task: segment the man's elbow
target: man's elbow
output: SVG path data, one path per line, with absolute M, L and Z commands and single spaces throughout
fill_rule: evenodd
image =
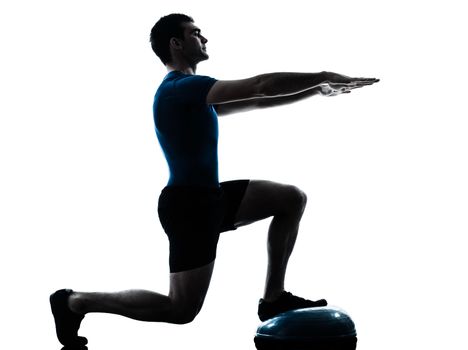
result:
M 261 98 L 268 97 L 274 97 L 275 95 L 275 91 L 272 85 L 271 76 L 271 74 L 262 74 L 255 77 L 257 80 L 255 86 L 256 86 L 255 91 L 255 97 Z
M 268 73 L 257 76 L 259 80 L 258 84 L 259 96 L 257 97 L 263 97 L 273 98 L 286 96 L 292 93 L 286 93 L 287 89 L 285 87 L 291 84 L 290 79 L 288 82 L 287 75 L 290 73 Z

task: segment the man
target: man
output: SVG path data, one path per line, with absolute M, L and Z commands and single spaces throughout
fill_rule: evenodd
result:
M 373 84 L 379 80 L 371 78 L 351 78 L 330 72 L 312 73 L 280 73 L 264 74 L 241 80 L 221 81 L 205 76 L 196 75 L 197 63 L 208 59 L 206 47 L 207 40 L 190 17 L 180 14 L 171 14 L 160 19 L 152 29 L 150 40 L 154 51 L 169 71 L 156 92 L 154 103 L 154 117 L 157 136 L 169 166 L 170 174 L 168 184 L 161 192 L 158 208 L 159 217 L 170 243 L 170 290 L 168 296 L 145 290 L 133 290 L 111 293 L 88 293 L 60 290 L 50 296 L 59 342 L 71 348 L 84 348 L 87 339 L 76 335 L 85 313 L 96 312 L 113 313 L 139 320 L 182 324 L 191 322 L 200 311 L 209 286 L 214 264 L 219 234 L 273 216 L 268 233 L 268 266 L 264 294 L 259 303 L 258 314 L 262 321 L 287 310 L 328 305 L 325 300 L 312 301 L 298 297 L 284 290 L 284 281 L 288 260 L 294 246 L 300 221 L 306 204 L 306 196 L 298 187 L 261 180 L 244 180 L 219 182 L 217 151 L 218 131 L 217 116 L 290 103 L 318 94 L 331 96 L 349 92 L 353 89 Z

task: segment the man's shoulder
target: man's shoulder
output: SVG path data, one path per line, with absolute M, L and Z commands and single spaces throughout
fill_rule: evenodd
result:
M 187 86 L 191 86 L 199 81 L 214 79 L 207 76 L 201 75 L 197 75 L 187 74 L 177 71 L 171 71 L 165 76 L 159 86 L 159 90 L 167 88 L 182 87 Z
M 205 103 L 207 93 L 217 80 L 209 76 L 203 75 L 197 75 L 187 74 L 177 71 L 170 71 L 164 78 L 157 90 L 155 98 L 158 100 L 174 97 L 178 99 L 179 103 L 191 103 L 196 104 Z

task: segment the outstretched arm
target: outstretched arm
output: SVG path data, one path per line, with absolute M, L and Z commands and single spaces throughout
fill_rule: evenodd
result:
M 342 92 L 372 84 L 379 81 L 378 79 L 370 78 L 353 78 L 330 72 L 322 72 L 320 73 L 274 73 L 264 74 L 241 80 L 217 81 L 211 88 L 207 95 L 206 103 L 215 105 L 259 98 L 268 98 L 285 96 L 297 94 L 324 84 L 333 85 L 333 89 Z
M 218 117 L 235 113 L 246 112 L 251 110 L 274 107 L 294 103 L 316 95 L 329 96 L 336 96 L 343 93 L 350 93 L 352 89 L 358 88 L 366 85 L 370 85 L 371 83 L 362 84 L 344 83 L 337 83 L 328 81 L 324 81 L 319 85 L 307 90 L 294 94 L 282 96 L 274 97 L 253 98 L 253 99 L 232 102 L 214 105 L 218 115 Z M 339 80 L 336 77 L 335 80 Z
M 226 115 L 234 113 L 250 111 L 254 109 L 271 107 L 288 104 L 319 94 L 326 96 L 335 96 L 344 93 L 348 93 L 353 89 L 360 88 L 367 85 L 372 85 L 380 80 L 373 78 L 353 78 L 339 74 L 330 72 L 321 72 L 319 73 L 272 73 L 259 75 L 251 78 L 241 80 L 221 81 L 216 82 L 210 90 L 207 96 L 207 103 L 215 105 L 218 115 Z

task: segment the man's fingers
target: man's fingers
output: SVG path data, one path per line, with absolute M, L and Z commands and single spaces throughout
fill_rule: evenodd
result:
M 360 80 L 358 81 L 354 81 L 350 84 L 359 85 L 371 85 L 379 81 L 371 80 Z
M 372 85 L 376 82 L 374 81 L 357 81 L 352 83 L 348 86 L 356 87 L 360 87 Z
M 351 84 L 360 85 L 371 85 L 375 83 L 379 82 L 379 79 L 371 78 L 356 78 L 351 81 Z
M 348 85 L 370 85 L 375 83 L 379 81 L 378 79 L 366 79 L 358 80 L 360 79 L 355 79 L 349 82 L 328 82 L 328 84 Z
M 379 79 L 375 78 L 371 78 L 361 77 L 353 78 L 340 75 L 336 76 L 332 76 L 326 81 L 323 83 L 330 84 L 373 84 L 380 81 Z
M 358 83 L 360 84 L 356 84 L 349 86 L 353 88 L 358 88 L 366 86 L 372 85 L 372 83 Z
M 353 78 L 350 80 L 355 81 L 368 81 L 377 82 L 380 80 L 376 78 L 370 78 L 360 77 L 358 78 Z
M 329 83 L 330 88 L 336 89 L 347 88 L 359 88 L 365 86 L 371 85 L 375 82 L 353 82 L 351 83 Z

